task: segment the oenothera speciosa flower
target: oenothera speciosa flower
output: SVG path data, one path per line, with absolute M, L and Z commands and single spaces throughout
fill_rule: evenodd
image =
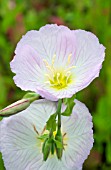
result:
M 93 79 L 99 76 L 99 72 L 102 66 L 102 61 L 103 63 L 105 52 L 104 54 L 105 49 L 103 45 L 99 44 L 98 38 L 93 34 L 89 32 L 82 30 L 71 30 L 64 26 L 58 26 L 53 24 L 51 25 L 47 25 L 43 27 L 38 31 L 29 31 L 19 42 L 15 51 L 15 56 L 11 63 L 11 69 L 16 75 L 14 78 L 15 84 L 23 90 L 30 90 L 36 92 L 41 95 L 41 96 L 51 100 L 57 100 L 61 98 L 68 98 L 77 92 L 86 87 L 91 83 Z
M 6 170 L 81 170 L 84 161 L 88 156 L 93 145 L 92 118 L 88 110 L 85 105 L 75 99 L 75 106 L 72 113 L 71 117 L 66 117 L 62 116 L 62 125 L 63 145 L 63 154 L 61 160 L 58 159 L 55 152 L 52 156 L 51 153 L 46 161 L 43 161 L 42 147 L 44 140 L 39 137 L 50 132 L 45 129 L 46 122 L 49 118 L 51 114 L 53 114 L 56 110 L 56 103 L 45 100 L 40 100 L 32 103 L 26 110 L 19 113 L 8 118 L 4 118 L 1 122 L 0 127 L 0 147 L 3 157 L 4 162 L 5 164 Z M 56 130 L 53 134 L 56 135 Z

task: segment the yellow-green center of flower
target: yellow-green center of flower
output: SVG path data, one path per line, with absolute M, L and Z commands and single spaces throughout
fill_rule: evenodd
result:
M 70 66 L 69 68 L 70 60 L 72 54 L 71 53 L 68 57 L 68 60 L 66 64 L 68 66 L 64 68 L 66 69 L 62 68 L 54 67 L 54 64 L 56 55 L 53 56 L 51 65 L 47 62 L 48 61 L 44 59 L 43 62 L 44 60 L 45 65 L 48 70 L 48 72 L 49 73 L 45 74 L 46 79 L 45 83 L 49 84 L 50 87 L 56 89 L 56 90 L 60 90 L 67 87 L 69 84 L 73 82 L 73 77 L 71 71 L 72 69 L 76 67 L 77 66 Z

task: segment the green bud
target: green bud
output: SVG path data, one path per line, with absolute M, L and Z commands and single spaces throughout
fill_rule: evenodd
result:
M 42 149 L 43 155 L 43 160 L 46 161 L 47 160 L 51 150 L 51 140 L 52 139 L 48 138 L 44 141 Z
M 52 139 L 51 148 L 51 153 L 53 156 L 55 149 L 55 143 Z
M 30 102 L 31 103 L 39 98 L 39 95 L 38 94 L 33 92 L 28 92 L 30 93 L 26 93 L 23 98 L 24 99 L 28 99 Z
M 23 97 L 24 98 L 12 104 L 1 110 L 0 111 L 0 116 L 9 116 L 17 113 L 24 110 L 28 107 L 29 107 L 29 106 L 33 101 L 38 99 L 39 97 L 39 95 L 35 93 L 28 93 Z
M 0 111 L 0 116 L 9 116 L 17 113 L 26 109 L 30 104 L 29 100 L 27 99 L 24 99 L 20 100 L 12 104 L 1 110 Z
M 43 144 L 42 149 L 42 153 L 44 153 L 44 151 L 45 145 L 48 139 L 49 138 L 46 138 Z
M 64 147 L 58 148 L 57 144 L 55 144 L 56 152 L 56 154 L 59 160 L 60 159 L 62 158 L 63 151 L 63 148 Z M 58 130 L 56 136 L 55 135 L 55 140 L 56 140 L 62 144 L 63 147 L 63 144 L 63 140 L 62 135 L 60 130 Z

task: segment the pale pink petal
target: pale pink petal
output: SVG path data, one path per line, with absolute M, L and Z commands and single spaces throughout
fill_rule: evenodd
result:
M 47 87 L 49 87 L 46 83 L 46 75 L 48 71 L 45 65 L 44 60 L 46 60 L 49 64 L 50 65 L 52 64 L 53 60 L 54 59 L 54 66 L 56 69 L 67 69 L 68 57 L 71 53 L 72 56 L 70 61 L 74 60 L 75 54 L 75 36 L 72 32 L 71 30 L 64 26 L 59 26 L 55 25 L 51 24 L 53 25 L 47 25 L 43 27 L 38 31 L 30 31 L 21 39 L 16 48 L 15 53 L 16 54 L 10 65 L 12 70 L 16 75 L 14 78 L 15 84 L 23 90 L 27 91 L 28 90 L 34 91 L 38 93 L 43 97 L 48 98 L 46 99 L 57 100 L 63 96 L 64 96 L 63 92 L 60 93 L 60 96 L 55 95 L 55 90 Z M 66 97 L 72 96 L 71 95 L 71 94 L 66 95 Z M 55 54 L 55 60 L 54 58 Z
M 91 148 L 93 144 L 92 119 L 90 114 L 88 110 L 85 105 L 80 102 L 76 100 L 75 101 L 76 104 L 74 108 L 73 113 L 70 118 L 68 117 L 62 117 L 62 133 L 66 133 L 66 139 L 63 140 L 67 145 L 64 150 L 62 159 L 60 162 L 55 155 L 50 155 L 46 162 L 43 161 L 43 156 L 41 152 L 41 141 L 37 139 L 38 135 L 43 131 L 45 124 L 51 114 L 55 113 L 56 107 L 56 102 L 52 102 L 44 100 L 40 100 L 32 103 L 26 110 L 19 113 L 18 114 L 2 120 L 0 128 L 0 133 L 1 137 L 0 140 L 1 151 L 3 155 L 3 159 L 7 170 L 31 170 L 29 169 L 37 170 L 35 169 L 42 170 L 54 170 L 58 169 L 63 170 L 82 170 L 82 164 L 89 154 Z
M 74 83 L 71 88 L 72 90 L 76 92 L 81 90 L 89 85 L 95 78 L 99 76 L 100 69 L 102 68 L 102 64 L 104 60 L 105 54 L 105 47 L 101 44 L 99 42 L 98 38 L 93 34 L 89 32 L 82 30 L 76 30 L 72 32 L 75 34 L 76 38 L 76 52 L 74 61 L 74 65 L 77 67 L 73 70 L 73 74 L 75 75 L 75 79 Z
M 17 86 L 24 90 L 28 90 L 35 91 L 36 93 L 37 86 L 42 86 L 42 85 L 44 81 L 44 75 L 45 69 L 43 63 L 40 59 L 40 58 L 37 53 L 33 48 L 28 45 L 24 45 L 26 46 L 23 46 L 21 51 L 20 51 L 18 55 L 16 55 L 10 64 L 12 71 L 17 74 L 16 75 L 14 78 L 14 80 Z
M 57 63 L 63 64 L 64 58 L 65 60 L 65 65 L 69 54 L 72 53 L 72 54 L 74 58 L 75 46 L 75 35 L 71 33 L 73 32 L 71 30 L 64 26 L 58 26 L 55 24 L 50 24 L 52 25 L 48 25 L 41 27 L 42 28 L 38 31 L 34 31 L 36 30 L 29 31 L 25 36 L 24 35 L 18 44 L 16 49 L 15 52 L 16 56 L 21 51 L 24 45 L 28 45 L 35 49 L 37 52 L 39 57 L 43 59 L 47 59 L 47 60 L 50 64 L 52 60 L 52 56 L 53 57 L 55 53 L 56 55 L 56 59 Z
M 69 98 L 74 94 L 88 86 L 95 78 L 99 76 L 100 69 L 101 69 L 105 54 L 105 50 L 104 46 L 100 44 L 96 36 L 89 32 L 81 30 L 76 30 L 74 31 L 64 26 L 58 26 L 55 24 L 50 24 L 52 25 L 47 25 L 43 27 L 38 31 L 30 31 L 24 36 L 22 38 L 18 44 L 15 52 L 15 56 L 11 63 L 11 67 L 12 71 L 16 74 L 14 78 L 15 84 L 23 90 L 30 90 L 39 93 L 41 96 L 54 101 L 60 98 Z M 66 85 L 67 86 L 58 90 L 50 84 L 50 79 L 53 80 L 53 77 L 59 72 L 67 77 L 70 74 L 72 78 L 71 83 Z M 48 62 L 48 67 L 46 66 Z M 55 69 L 55 73 L 53 72 Z
M 63 130 L 66 135 L 64 142 L 64 143 L 68 145 L 65 148 L 65 149 L 62 160 L 67 167 L 72 166 L 73 168 L 74 164 L 76 167 L 82 167 L 83 162 L 85 161 L 90 153 L 91 148 L 92 150 L 94 139 L 93 141 L 92 118 L 88 110 L 85 105 L 77 100 L 75 100 L 75 104 L 72 115 L 69 118 L 65 117 L 62 118 L 63 123 Z

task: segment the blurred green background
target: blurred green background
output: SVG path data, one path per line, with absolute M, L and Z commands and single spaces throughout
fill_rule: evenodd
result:
M 20 40 L 21 36 L 29 30 L 38 29 L 42 26 L 48 23 L 54 23 L 66 25 L 71 29 L 82 29 L 90 31 L 97 35 L 100 41 L 106 48 L 106 59 L 101 70 L 100 77 L 96 79 L 85 89 L 77 94 L 77 98 L 86 104 L 93 116 L 94 128 L 94 133 L 95 143 L 90 155 L 84 164 L 84 170 L 111 170 L 111 51 L 110 53 L 111 45 L 111 0 L 48 0 L 0 0 L 0 109 L 8 105 L 17 100 L 21 99 L 25 93 L 15 86 L 12 78 L 14 74 L 11 72 L 9 64 L 12 59 L 14 55 L 14 50 L 18 41 Z M 0 170 L 4 170 L 3 163 L 0 154 Z

